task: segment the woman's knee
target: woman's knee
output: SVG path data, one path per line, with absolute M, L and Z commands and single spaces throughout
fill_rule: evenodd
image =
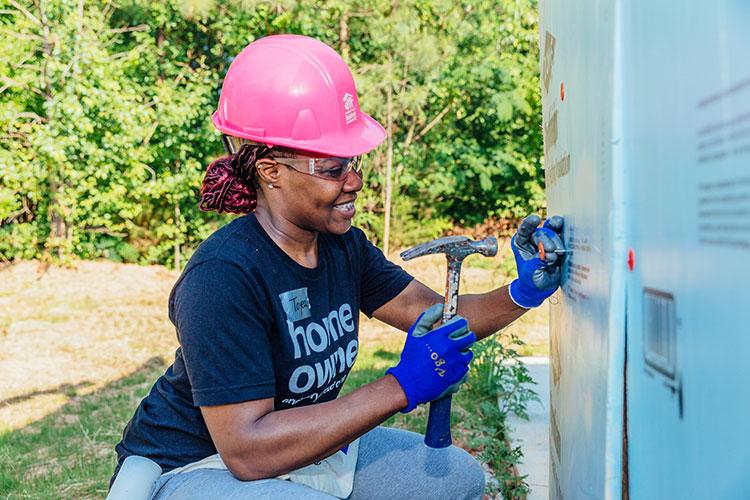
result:
M 423 436 L 413 433 L 397 429 L 377 428 L 364 437 L 360 445 L 360 453 L 352 498 L 399 498 L 432 499 L 436 498 L 469 499 L 481 498 L 484 490 L 484 472 L 480 463 L 465 451 L 457 447 L 434 449 L 426 447 L 423 442 Z
M 237 498 L 280 498 L 292 500 L 334 500 L 334 497 L 304 485 L 277 479 L 267 479 L 251 481 L 243 481 L 236 479 L 228 470 L 210 469 L 199 469 L 193 471 L 176 474 L 169 476 L 162 476 L 155 485 L 150 496 L 151 500 L 187 500 Z
M 454 475 L 454 479 L 458 482 L 456 490 L 466 492 L 464 498 L 482 498 L 485 486 L 485 472 L 480 462 L 470 454 L 464 450 L 453 445 L 450 449 L 453 456 L 452 460 L 456 465 L 455 469 L 461 472 Z

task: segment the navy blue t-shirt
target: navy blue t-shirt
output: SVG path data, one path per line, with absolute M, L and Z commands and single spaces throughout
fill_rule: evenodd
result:
M 343 235 L 320 234 L 318 238 L 318 266 L 313 270 L 300 265 L 283 252 L 264 231 L 254 215 L 250 214 L 235 220 L 217 231 L 199 246 L 172 290 L 169 300 L 169 316 L 176 328 L 179 343 L 174 362 L 156 382 L 149 394 L 140 404 L 117 446 L 118 466 L 129 455 L 146 456 L 161 465 L 165 472 L 217 453 L 198 407 L 237 403 L 257 399 L 274 398 L 276 410 L 335 400 L 356 358 L 358 350 L 358 311 L 370 315 L 403 290 L 412 279 L 410 275 L 386 259 L 358 228 L 353 228 Z

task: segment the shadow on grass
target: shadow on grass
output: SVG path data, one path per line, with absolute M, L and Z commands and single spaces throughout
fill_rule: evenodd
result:
M 158 376 L 162 374 L 166 366 L 161 357 L 153 357 L 129 375 L 115 381 L 88 395 L 79 396 L 74 393 L 77 388 L 87 387 L 85 382 L 74 386 L 64 384 L 50 392 L 64 392 L 71 396 L 69 402 L 55 412 L 20 429 L 3 433 L 0 437 L 0 498 L 102 498 L 106 496 L 109 479 L 115 466 L 114 447 L 121 437 L 125 425 L 134 412 L 140 399 L 146 395 Z
M 90 381 L 86 380 L 77 384 L 72 384 L 64 383 L 55 388 L 44 390 L 40 390 L 29 392 L 29 393 L 5 399 L 0 401 L 0 406 L 10 405 L 19 403 L 40 395 L 61 394 L 65 394 L 71 397 L 76 395 L 77 390 L 89 387 L 94 384 Z
M 400 354 L 390 351 L 382 349 L 379 349 L 374 352 L 374 357 L 380 360 L 382 360 L 392 364 L 394 364 L 398 362 L 400 358 Z

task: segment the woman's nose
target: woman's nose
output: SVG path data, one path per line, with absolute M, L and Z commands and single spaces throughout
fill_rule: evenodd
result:
M 361 175 L 361 171 L 353 169 L 348 172 L 348 173 L 343 186 L 343 190 L 349 192 L 356 192 L 361 190 L 363 186 L 363 181 Z

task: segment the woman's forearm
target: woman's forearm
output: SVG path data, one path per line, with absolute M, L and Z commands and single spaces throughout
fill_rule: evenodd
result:
M 231 471 L 240 479 L 249 480 L 272 477 L 291 471 L 327 457 L 378 425 L 407 405 L 407 399 L 397 380 L 390 374 L 333 401 L 301 407 L 270 412 L 248 425 L 242 435 L 243 443 L 236 443 L 232 450 L 242 450 L 229 457 L 223 457 Z
M 467 319 L 471 329 L 480 340 L 504 328 L 529 310 L 518 306 L 511 300 L 507 285 L 491 291 L 480 294 L 463 294 L 459 296 L 458 305 L 458 313 Z
M 463 294 L 459 295 L 457 313 L 467 319 L 470 328 L 476 335 L 478 339 L 484 338 L 504 328 L 529 310 L 517 305 L 511 300 L 507 285 L 485 293 L 477 294 Z M 444 302 L 444 297 L 417 280 L 413 280 L 398 296 L 375 311 L 374 316 L 378 319 L 405 332 L 419 315 L 433 304 Z

